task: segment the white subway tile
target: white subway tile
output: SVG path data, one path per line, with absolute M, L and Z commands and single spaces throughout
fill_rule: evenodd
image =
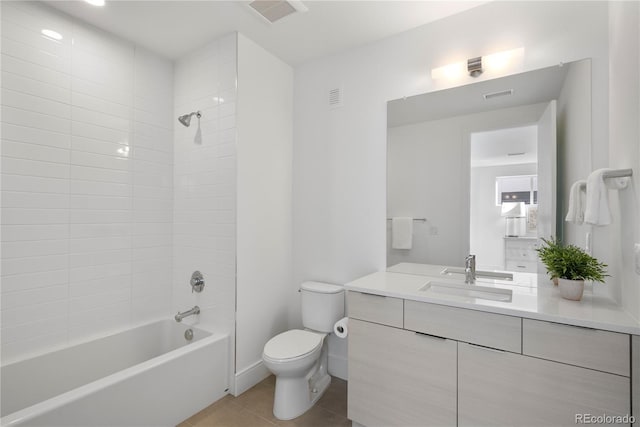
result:
M 54 301 L 66 299 L 68 291 L 68 285 L 64 284 L 62 285 L 58 285 L 20 291 L 3 293 L 2 296 L 2 310 L 13 309 L 25 306 L 31 306 L 37 304 L 41 304 Z
M 130 246 L 132 231 L 132 224 L 120 223 L 112 223 L 108 224 L 69 224 L 69 238 L 74 239 L 105 238 L 126 238 L 120 244 L 110 241 L 106 242 L 112 248 L 118 249 L 127 248 Z M 72 252 L 79 251 L 78 248 L 83 248 L 90 244 L 95 243 L 94 247 L 103 250 L 110 248 L 104 247 L 106 241 L 98 241 L 94 242 L 92 241 L 85 244 L 81 241 L 74 242 L 71 248 Z
M 19 274 L 2 277 L 2 294 L 33 289 L 49 287 L 57 285 L 64 285 L 68 283 L 69 273 L 65 265 L 65 269 L 51 271 Z
M 3 156 L 1 159 L 1 167 L 4 174 L 18 175 L 39 177 L 63 179 L 69 179 L 69 168 L 68 164 L 56 163 L 45 161 L 30 160 Z
M 58 149 L 69 149 L 71 139 L 70 135 L 63 133 L 53 132 L 45 130 L 28 127 L 9 124 L 3 122 L 1 127 L 3 142 L 2 150 L 4 151 L 4 145 L 6 141 L 11 141 L 27 143 L 44 147 L 50 147 Z
M 132 114 L 132 110 L 130 106 L 117 103 L 102 99 L 101 98 L 85 94 L 74 91 L 72 94 L 72 102 L 73 106 L 92 111 L 106 114 L 126 119 L 128 120 Z
M 80 107 L 72 106 L 72 117 L 75 122 L 85 123 L 116 130 L 122 132 L 129 132 L 131 126 L 131 122 L 129 118 L 123 118 L 100 112 L 88 110 Z
M 40 224 L 34 225 L 8 225 L 3 222 L 1 229 L 2 241 L 46 240 L 47 239 L 63 239 L 69 237 L 69 226 L 66 224 L 48 224 L 44 225 Z
M 56 86 L 67 90 L 71 90 L 71 78 L 67 71 L 57 71 L 35 63 L 13 56 L 7 55 L 3 53 L 1 57 L 2 63 L 2 70 L 9 73 L 38 81 L 50 85 Z M 70 99 L 70 91 L 68 95 Z
M 128 249 L 125 250 L 120 249 L 116 250 L 108 250 L 91 252 L 73 253 L 70 254 L 70 268 L 77 268 L 84 267 L 107 264 L 123 264 L 131 261 L 131 251 Z
M 8 89 L 3 88 L 1 92 L 2 100 L 2 104 L 8 106 L 23 110 L 64 119 L 70 119 L 71 115 L 70 105 L 65 103 L 51 100 L 38 96 L 23 93 Z
M 126 250 L 131 248 L 132 240 L 130 236 L 122 236 L 114 235 L 116 236 L 111 236 L 84 238 L 70 238 L 70 253 L 79 253 L 87 251 L 95 251 L 97 247 L 101 250 L 112 250 L 119 249 Z
M 128 197 L 90 196 L 92 195 L 71 195 L 69 207 L 72 209 L 82 209 L 125 210 L 132 208 L 132 199 Z
M 2 36 L 1 45 L 1 50 L 3 54 L 28 62 L 30 62 L 55 71 L 65 73 L 70 73 L 71 69 L 71 62 L 68 57 L 62 57 L 54 55 L 44 50 L 36 48 L 20 42 L 3 37 Z
M 39 272 L 60 270 L 68 267 L 68 254 L 63 254 L 61 255 L 52 255 L 20 258 L 2 259 L 2 277 L 17 274 L 32 273 Z
M 68 89 L 60 86 L 47 83 L 20 75 L 3 71 L 2 74 L 2 87 L 8 89 L 22 93 L 40 97 L 50 100 L 59 102 L 67 105 L 71 105 L 71 95 Z
M 92 210 L 88 209 L 76 210 L 70 210 L 69 221 L 72 224 L 88 224 L 111 223 L 131 223 L 132 214 L 128 209 L 123 211 L 119 210 Z
M 71 120 L 44 114 L 20 109 L 4 105 L 2 105 L 1 112 L 3 122 L 8 124 L 36 128 L 61 133 L 69 133 L 71 126 Z
M 56 163 L 69 164 L 70 156 L 69 150 L 42 145 L 19 142 L 3 139 L 2 142 L 2 157 L 8 157 L 22 159 L 51 162 Z
M 68 241 L 66 240 L 49 240 L 31 241 L 3 242 L 1 243 L 2 251 L 2 258 L 6 259 L 13 258 L 62 254 L 66 254 L 68 251 Z
M 73 150 L 92 153 L 112 156 L 126 158 L 131 156 L 130 152 L 132 148 L 127 144 L 113 143 L 113 142 L 77 136 L 72 136 L 72 146 Z
M 7 191 L 2 191 L 1 199 L 3 208 L 16 208 L 55 209 L 65 209 L 69 207 L 69 194 L 63 194 L 39 193 L 34 193 Z
M 131 288 L 131 275 L 122 275 L 124 276 L 109 277 L 90 280 L 85 280 L 75 283 L 71 283 L 69 293 L 70 297 L 75 298 L 85 296 L 97 295 L 117 291 L 121 291 L 125 289 L 130 290 Z
M 131 92 L 123 88 L 109 87 L 87 80 L 77 77 L 70 77 L 73 87 L 74 92 L 88 95 L 121 105 L 130 106 L 132 105 L 131 96 Z
M 2 327 L 13 327 L 19 325 L 66 316 L 68 309 L 68 304 L 66 300 L 58 300 L 58 301 L 43 303 L 44 304 L 31 305 L 14 309 L 8 309 L 1 312 L 0 311 Z
M 58 33 L 62 36 L 62 40 L 56 40 L 52 38 L 44 36 L 40 31 L 44 29 L 56 31 L 48 25 L 37 29 L 28 29 L 20 25 L 18 25 L 3 19 L 3 24 L 1 29 L 2 37 L 14 41 L 25 44 L 33 48 L 41 50 L 48 53 L 53 56 L 56 56 L 69 61 L 71 57 L 71 44 L 69 34 Z
M 8 225 L 23 225 L 56 224 L 67 224 L 69 221 L 69 209 L 38 209 L 16 208 L 2 208 L 2 223 Z
M 101 182 L 88 181 L 71 179 L 69 193 L 75 195 L 91 195 L 106 196 L 127 197 L 131 197 L 132 193 L 132 189 L 130 185 L 124 184 Z
M 72 133 L 74 136 L 78 136 L 124 145 L 130 145 L 130 133 L 127 129 L 125 131 L 113 129 L 76 121 L 72 121 Z
M 125 170 L 107 169 L 99 167 L 71 165 L 70 170 L 70 175 L 71 179 L 86 181 L 91 181 L 122 184 L 131 185 L 132 177 L 129 171 Z
M 129 262 L 122 263 L 99 265 L 95 265 L 83 267 L 78 267 L 70 269 L 70 283 L 80 283 L 86 280 L 129 275 L 131 274 L 131 263 Z
M 90 310 L 103 307 L 122 302 L 129 302 L 131 294 L 130 285 L 123 289 L 114 289 L 94 295 L 83 295 L 85 296 L 71 298 L 69 302 L 69 308 L 70 312 Z
M 126 171 L 130 170 L 131 166 L 129 159 L 126 157 L 110 156 L 85 152 L 81 151 L 72 150 L 71 155 L 71 164 L 82 166 L 89 166 L 97 168 L 113 169 L 115 170 Z
M 61 317 L 40 320 L 14 326 L 5 326 L 3 323 L 2 332 L 2 338 L 1 342 L 3 346 L 11 342 L 22 341 L 26 337 L 42 336 L 60 332 L 66 330 L 67 324 L 67 319 L 65 315 Z

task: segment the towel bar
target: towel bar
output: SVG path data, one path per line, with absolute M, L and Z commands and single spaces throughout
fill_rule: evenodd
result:
M 627 177 L 631 177 L 633 172 L 632 169 L 617 169 L 619 170 L 614 170 L 608 171 L 603 173 L 603 178 L 607 179 L 608 178 L 616 178 Z
M 425 222 L 428 220 L 425 218 L 413 218 L 413 221 L 420 221 Z M 393 219 L 391 218 L 387 218 L 387 221 L 391 221 Z

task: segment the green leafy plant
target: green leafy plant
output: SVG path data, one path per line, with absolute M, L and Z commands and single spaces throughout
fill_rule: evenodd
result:
M 606 264 L 600 262 L 580 248 L 574 245 L 563 246 L 557 239 L 552 237 L 549 239 L 542 239 L 543 245 L 536 250 L 541 261 L 545 266 L 551 278 L 556 277 L 571 280 L 591 280 L 597 282 L 604 282 L 606 275 Z

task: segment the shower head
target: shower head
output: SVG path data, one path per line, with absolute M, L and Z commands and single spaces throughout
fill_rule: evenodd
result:
M 186 127 L 189 127 L 191 118 L 194 114 L 198 118 L 202 117 L 201 116 L 201 112 L 199 111 L 195 111 L 197 112 L 192 112 L 189 114 L 183 115 L 178 118 L 179 122 Z

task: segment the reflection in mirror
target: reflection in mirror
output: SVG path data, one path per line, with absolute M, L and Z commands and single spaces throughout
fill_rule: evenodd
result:
M 460 266 L 468 253 L 476 253 L 478 269 L 536 272 L 539 267 L 534 247 L 539 237 L 560 236 L 565 231 L 562 219 L 570 183 L 590 171 L 591 68 L 589 59 L 388 102 L 387 216 L 387 266 L 403 262 Z

